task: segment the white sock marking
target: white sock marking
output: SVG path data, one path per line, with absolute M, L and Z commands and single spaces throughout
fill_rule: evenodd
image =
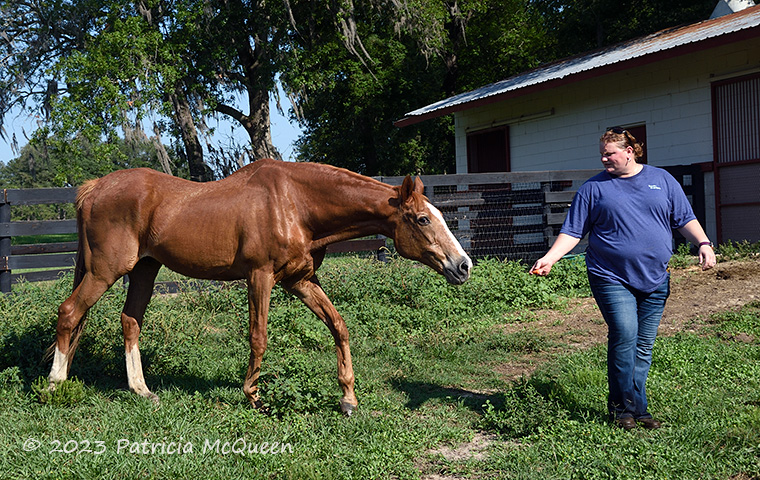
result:
M 53 364 L 48 378 L 51 383 L 59 383 L 65 381 L 67 377 L 68 363 L 67 356 L 61 353 L 56 345 L 54 355 Z

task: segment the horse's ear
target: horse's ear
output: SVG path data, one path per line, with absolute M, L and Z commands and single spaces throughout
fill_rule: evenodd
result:
M 419 176 L 415 178 L 414 187 L 414 191 L 420 194 L 420 195 L 424 195 L 424 186 L 422 181 L 420 177 Z
M 408 201 L 411 197 L 413 192 L 416 188 L 416 183 L 412 180 L 411 176 L 407 175 L 404 179 L 402 184 L 400 188 L 400 199 L 402 204 Z

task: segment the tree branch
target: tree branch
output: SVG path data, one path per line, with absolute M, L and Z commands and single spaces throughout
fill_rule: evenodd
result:
M 241 123 L 241 125 L 245 125 L 246 121 L 248 120 L 248 116 L 247 116 L 240 111 L 228 105 L 224 104 L 217 104 L 214 110 L 218 112 L 231 117 Z

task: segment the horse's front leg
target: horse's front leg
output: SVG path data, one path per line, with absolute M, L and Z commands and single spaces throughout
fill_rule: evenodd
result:
M 259 397 L 259 388 L 258 384 L 261 371 L 261 364 L 267 345 L 267 325 L 271 294 L 274 284 L 273 275 L 259 272 L 254 272 L 248 282 L 249 324 L 249 336 L 250 350 L 249 365 L 243 385 L 244 394 L 255 408 L 261 408 L 262 404 Z
M 318 279 L 314 276 L 307 280 L 302 280 L 292 284 L 284 285 L 288 290 L 302 300 L 304 304 L 322 320 L 328 327 L 335 341 L 337 358 L 338 381 L 343 393 L 340 403 L 341 410 L 349 417 L 357 407 L 358 403 L 354 391 L 354 375 L 350 350 L 348 330 L 344 320 L 335 308 L 319 284 Z

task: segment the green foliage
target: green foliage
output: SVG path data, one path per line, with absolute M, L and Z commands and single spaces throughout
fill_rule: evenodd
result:
M 8 188 L 35 188 L 77 186 L 86 180 L 99 177 L 118 169 L 146 167 L 162 170 L 154 145 L 146 140 L 129 142 L 116 138 L 109 144 L 98 139 L 91 141 L 82 136 L 47 136 L 48 130 L 38 130 L 31 142 L 22 149 L 19 156 L 0 166 L 0 183 Z M 14 220 L 27 219 L 40 219 L 63 218 L 74 218 L 73 206 L 44 205 L 14 206 Z M 178 158 L 172 157 L 178 176 L 187 175 L 185 166 Z
M 557 41 L 554 35 L 548 28 L 535 3 L 511 0 L 494 1 L 482 2 L 482 10 L 475 13 L 468 23 L 466 34 L 466 44 L 462 46 L 457 54 L 459 72 L 455 93 L 469 91 L 531 69 L 541 64 L 555 59 L 550 48 L 553 42 Z
M 86 394 L 84 384 L 75 377 L 69 379 L 56 385 L 54 389 L 50 389 L 48 380 L 43 377 L 40 377 L 32 384 L 31 389 L 39 398 L 39 403 L 60 407 L 64 407 L 71 406 L 80 402 L 85 398 Z
M 656 432 L 643 431 L 625 432 L 612 426 L 606 421 L 605 406 L 606 392 L 605 349 L 600 347 L 566 356 L 539 369 L 531 378 L 513 385 L 484 405 L 480 427 L 499 434 L 508 444 L 493 450 L 484 472 L 509 472 L 513 478 L 533 478 L 536 472 L 552 472 L 541 478 L 680 478 L 685 479 L 728 478 L 742 472 L 750 479 L 760 471 L 757 454 L 760 437 L 760 413 L 757 408 L 760 359 L 757 345 L 726 343 L 694 334 L 659 339 L 655 349 L 655 358 L 647 387 L 651 409 L 664 423 L 664 428 Z M 753 306 L 747 314 L 757 319 Z M 507 446 L 516 440 L 520 442 L 513 447 Z
M 715 251 L 718 262 L 722 262 L 743 259 L 750 259 L 756 257 L 760 252 L 760 243 L 751 243 L 747 241 L 736 242 L 729 240 L 728 242 L 716 246 Z M 670 268 L 685 268 L 691 266 L 697 265 L 698 261 L 696 254 L 696 248 L 688 244 L 679 244 L 669 263 Z
M 730 311 L 711 316 L 711 322 L 715 324 L 713 330 L 723 337 L 734 340 L 738 338 L 748 342 L 760 340 L 760 301 L 752 301 L 739 311 Z
M 520 438 L 534 434 L 542 427 L 550 424 L 561 412 L 560 407 L 553 401 L 540 394 L 533 385 L 525 381 L 521 381 L 514 386 L 508 389 L 503 395 L 499 395 L 493 404 L 490 399 L 483 405 L 482 427 L 486 430 L 495 431 L 509 438 Z
M 502 79 L 542 62 L 546 34 L 535 11 L 523 0 L 460 1 L 454 9 L 439 2 L 405 2 L 380 11 L 370 2 L 356 4 L 352 13 L 356 21 L 357 33 L 368 59 L 345 48 L 345 39 L 337 32 L 326 31 L 314 41 L 301 43 L 282 70 L 281 79 L 295 96 L 304 132 L 298 143 L 299 158 L 306 160 L 330 163 L 369 175 L 395 175 L 411 173 L 442 173 L 455 171 L 453 145 L 453 122 L 449 116 L 400 129 L 392 124 L 410 111 L 452 95 Z
M 450 116 L 399 129 L 392 124 L 407 112 L 456 94 L 494 82 L 547 62 L 679 24 L 707 19 L 715 1 L 687 2 L 568 0 L 463 0 L 453 4 L 415 0 L 386 3 L 376 0 L 365 2 L 209 2 L 205 1 L 163 2 L 86 1 L 34 3 L 0 0 L 5 41 L 0 42 L 0 57 L 7 59 L 0 74 L 0 137 L 6 113 L 20 105 L 46 112 L 44 126 L 35 135 L 37 146 L 50 148 L 58 158 L 52 171 L 57 184 L 77 184 L 94 169 L 103 172 L 126 160 L 116 141 L 121 134 L 130 142 L 141 135 L 145 120 L 151 120 L 157 132 L 173 137 L 175 150 L 190 171 L 205 159 L 196 143 L 210 116 L 221 113 L 248 131 L 252 158 L 271 156 L 271 141 L 267 139 L 268 101 L 278 78 L 295 107 L 289 114 L 305 129 L 296 149 L 301 160 L 331 163 L 370 175 L 454 172 L 453 122 Z M 231 151 L 217 144 L 206 150 L 205 162 L 217 161 L 222 172 L 229 171 Z M 238 103 L 241 92 L 247 96 L 247 111 Z
M 393 25 L 383 18 L 377 16 L 368 4 L 356 11 L 360 21 L 357 25 L 364 45 L 373 61 L 367 65 L 347 50 L 339 37 L 334 34 L 326 38 L 329 43 L 301 51 L 281 77 L 291 90 L 303 93 L 298 101 L 298 108 L 303 113 L 302 125 L 304 132 L 298 143 L 299 159 L 329 163 L 368 175 L 391 175 L 421 171 L 427 173 L 454 172 L 451 119 L 431 122 L 419 128 L 399 129 L 392 124 L 407 112 L 440 95 L 440 64 L 430 65 L 415 53 L 414 42 L 407 37 L 399 38 L 393 31 Z
M 275 363 L 273 368 L 268 368 L 266 373 L 261 380 L 265 407 L 273 414 L 281 416 L 291 414 L 334 410 L 334 406 L 336 390 L 333 384 L 331 364 L 328 365 L 311 356 L 306 352 L 297 352 L 288 354 L 284 361 Z M 264 359 L 268 362 L 271 353 Z
M 745 240 L 740 242 L 736 242 L 729 240 L 728 242 L 718 245 L 716 249 L 716 254 L 720 255 L 720 260 L 723 261 L 734 260 L 760 255 L 760 242 L 751 243 Z
M 677 0 L 665 3 L 654 0 L 624 0 L 620 1 L 598 0 L 539 0 L 533 4 L 541 12 L 554 43 L 554 51 L 557 58 L 569 56 L 649 34 L 669 27 L 706 20 L 716 5 L 712 0 Z
M 504 327 L 505 320 L 520 322 L 522 309 L 563 304 L 561 296 L 584 290 L 582 258 L 572 256 L 557 263 L 548 278 L 528 276 L 522 264 L 491 259 L 477 263 L 471 282 L 455 288 L 426 268 L 393 256 L 388 264 L 346 257 L 327 260 L 320 281 L 344 317 L 351 333 L 359 408 L 349 420 L 339 413 L 333 340 L 326 328 L 302 304 L 278 288 L 273 292 L 267 352 L 262 367 L 262 399 L 274 416 L 253 411 L 240 390 L 248 359 L 246 291 L 242 285 L 207 283 L 204 289 L 189 288 L 178 294 L 155 296 L 148 308 L 140 342 L 147 383 L 162 401 L 158 406 L 125 390 L 124 354 L 119 317 L 126 294 L 117 283 L 92 310 L 68 380 L 49 392 L 41 355 L 54 337 L 55 310 L 71 289 L 71 276 L 49 284 L 22 283 L 11 295 L 0 295 L 0 431 L 5 475 L 9 478 L 97 478 L 111 475 L 183 478 L 203 464 L 207 478 L 414 478 L 444 471 L 471 478 L 665 478 L 694 479 L 753 478 L 760 475 L 760 398 L 759 303 L 713 317 L 707 330 L 657 339 L 648 389 L 651 407 L 666 424 L 662 430 L 622 432 L 606 420 L 606 356 L 603 344 L 583 351 L 563 351 L 532 325 L 510 334 Z M 477 431 L 494 435 L 478 459 L 443 459 L 430 451 L 467 442 Z M 525 353 L 549 358 L 533 375 L 512 383 L 499 371 Z M 291 449 L 279 454 L 233 453 L 203 446 L 216 442 L 260 447 L 264 443 L 290 444 Z M 140 444 L 190 443 L 192 450 L 181 454 L 137 453 L 116 449 L 121 440 L 140 451 Z M 74 449 L 99 440 L 106 448 L 102 454 L 52 452 L 57 443 Z
M 686 243 L 682 243 L 677 246 L 676 250 L 671 258 L 669 262 L 669 268 L 683 268 L 687 267 L 692 266 L 696 263 L 695 258 L 692 254 L 690 245 Z

